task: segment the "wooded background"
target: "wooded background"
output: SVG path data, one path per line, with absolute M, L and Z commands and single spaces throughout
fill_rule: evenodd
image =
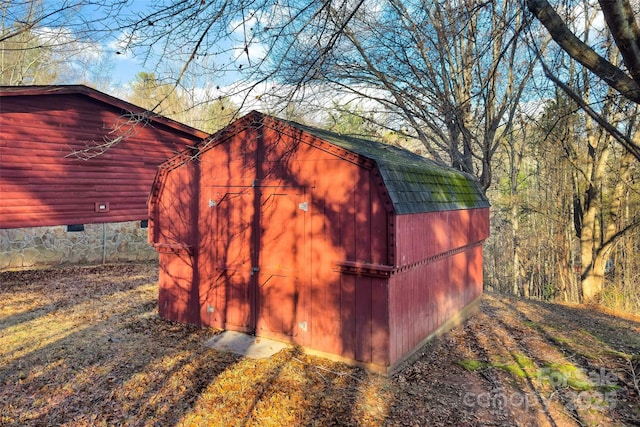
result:
M 31 1 L 0 1 L 0 83 L 4 85 L 84 83 L 190 125 L 212 132 L 253 108 L 285 118 L 397 144 L 476 176 L 492 202 L 492 235 L 485 245 L 485 286 L 489 289 L 537 299 L 577 302 L 595 301 L 617 310 L 640 312 L 640 138 L 638 112 L 640 97 L 640 3 L 636 1 L 548 1 L 329 0 L 321 2 L 306 0 L 222 0 L 183 2 L 135 2 L 120 0 Z M 123 85 L 114 81 L 113 64 L 120 55 L 138 59 L 141 71 Z

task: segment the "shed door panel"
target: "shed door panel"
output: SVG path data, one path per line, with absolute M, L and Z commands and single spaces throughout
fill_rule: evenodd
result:
M 297 334 L 296 321 L 296 314 L 301 274 L 304 269 L 302 264 L 305 244 L 305 234 L 304 219 L 305 207 L 304 190 L 299 191 L 263 188 L 260 200 L 261 206 L 259 248 L 258 307 L 257 330 L 292 336 Z
M 217 199 L 215 210 L 215 229 L 214 246 L 218 277 L 216 282 L 217 292 L 217 298 L 216 307 L 222 317 L 222 321 L 227 324 L 252 329 L 253 320 L 251 311 L 253 295 L 252 284 L 252 262 L 251 241 L 253 237 L 253 190 L 249 188 L 239 192 L 228 192 Z
M 244 188 L 232 193 L 229 188 L 212 187 L 211 196 L 214 222 L 213 251 L 212 258 L 216 260 L 216 312 L 224 325 L 246 331 L 291 336 L 296 335 L 296 314 L 301 271 L 305 271 L 302 262 L 305 244 L 304 203 L 309 201 L 305 200 L 304 189 L 286 189 L 275 187 Z M 260 208 L 257 217 L 254 203 L 259 203 Z

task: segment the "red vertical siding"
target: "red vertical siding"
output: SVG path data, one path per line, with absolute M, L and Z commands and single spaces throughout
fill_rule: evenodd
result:
M 313 162 L 305 162 L 306 166 L 300 172 L 310 178 L 315 176 L 316 184 L 312 191 L 314 201 L 322 200 L 321 206 L 314 204 L 314 208 L 321 208 L 313 213 L 324 218 L 314 220 L 323 222 L 322 233 L 313 235 L 314 253 L 318 255 L 312 259 L 312 280 L 311 284 L 314 294 L 312 301 L 312 347 L 321 351 L 369 361 L 371 357 L 371 294 L 367 286 L 362 286 L 358 277 L 338 274 L 335 270 L 336 262 L 356 259 L 358 255 L 368 262 L 371 258 L 371 245 L 362 245 L 362 234 L 370 235 L 370 225 L 368 216 L 370 196 L 366 187 L 364 192 L 359 191 L 360 182 L 369 181 L 368 172 L 355 165 L 336 159 L 334 155 L 314 152 Z M 332 176 L 332 180 L 319 180 L 323 176 Z
M 341 330 L 339 333 L 343 356 L 352 359 L 356 359 L 357 350 L 361 350 L 356 346 L 357 340 L 357 336 L 362 333 L 356 325 L 360 325 L 357 317 L 358 313 L 357 309 L 360 301 L 358 293 L 355 291 L 360 291 L 359 284 L 354 276 L 346 275 L 342 275 L 340 279 L 340 316 Z
M 193 258 L 187 253 L 176 250 L 172 251 L 165 250 L 159 256 L 159 294 L 158 307 L 159 313 L 162 317 L 176 321 L 196 325 L 200 325 L 199 308 L 193 294 L 197 289 L 192 286 L 193 280 Z
M 488 208 L 466 211 L 453 211 L 399 216 L 397 220 L 398 254 L 404 264 L 389 282 L 390 344 L 391 365 L 413 349 L 423 340 L 480 295 L 482 291 L 482 242 L 488 235 Z
M 473 243 L 482 241 L 488 237 L 488 209 L 473 209 L 469 210 L 460 210 L 422 213 L 407 215 L 400 215 L 396 217 L 396 248 L 399 267 L 409 266 L 435 256 Z
M 379 178 L 376 178 L 376 173 L 374 169 L 371 174 L 370 181 L 370 203 L 368 211 L 370 228 L 368 235 L 370 250 L 370 261 L 372 264 L 389 265 L 394 265 L 390 258 L 390 249 L 392 245 L 389 241 L 389 222 L 392 217 L 392 211 L 391 206 L 386 204 L 386 198 L 381 196 L 384 189 Z
M 163 175 L 162 190 L 150 207 L 149 240 L 155 244 L 159 252 L 159 312 L 161 316 L 173 320 L 201 326 L 199 296 L 199 287 L 192 284 L 197 283 L 196 252 L 196 242 L 193 235 L 194 213 L 192 201 L 197 195 L 194 184 L 197 177 L 197 163 L 189 163 L 175 173 Z M 162 215 L 170 210 L 173 215 Z
M 295 303 L 290 316 L 278 317 L 295 325 L 289 339 L 316 350 L 366 362 L 383 364 L 388 358 L 388 334 L 387 279 L 344 274 L 338 272 L 338 263 L 345 261 L 385 264 L 387 260 L 388 229 L 386 219 L 388 214 L 380 197 L 377 182 L 372 178 L 371 169 L 341 158 L 314 140 L 298 139 L 265 126 L 246 124 L 200 155 L 199 160 L 170 170 L 158 179 L 159 194 L 152 202 L 154 241 L 160 248 L 174 245 L 194 247 L 189 262 L 176 253 L 163 254 L 164 264 L 180 270 L 181 274 L 161 270 L 162 295 L 175 295 L 174 305 L 161 311 L 170 318 L 193 320 L 192 315 L 179 312 L 187 309 L 196 312 L 200 324 L 254 332 L 259 335 L 283 338 L 280 334 L 259 326 L 270 322 L 273 312 L 266 313 L 265 287 L 253 285 L 249 269 L 256 261 L 264 258 L 273 238 L 284 239 L 279 233 L 300 234 L 289 241 L 296 251 L 278 253 L 283 265 L 292 258 L 300 259 L 296 276 L 298 285 Z M 243 188 L 251 193 L 247 200 L 260 200 L 255 209 L 265 210 L 264 194 L 301 194 L 299 203 L 307 205 L 290 214 L 303 219 L 293 228 L 293 218 L 261 219 L 254 235 L 244 237 L 247 248 L 255 247 L 257 252 L 244 263 L 248 273 L 233 283 L 222 275 L 220 261 L 229 250 L 230 237 L 218 235 L 220 220 L 235 224 L 237 215 L 255 216 L 249 207 L 229 210 L 227 219 L 218 218 L 224 197 Z M 246 327 L 235 319 L 248 308 L 238 302 L 254 288 L 257 295 L 246 300 L 254 317 Z M 195 296 L 181 290 L 189 274 L 194 281 L 198 303 L 193 307 Z M 283 222 L 290 224 L 275 234 Z M 179 217 L 198 218 L 182 222 Z
M 339 148 L 260 117 L 247 116 L 223 139 L 214 140 L 210 148 L 198 156 L 197 167 L 185 165 L 171 171 L 160 179 L 166 185 L 151 205 L 157 206 L 155 243 L 170 246 L 175 239 L 194 249 L 189 261 L 174 253 L 160 259 L 180 272 L 161 271 L 162 295 L 175 296 L 176 303 L 160 312 L 176 319 L 194 319 L 180 310 L 194 310 L 201 324 L 255 332 L 259 335 L 290 339 L 312 349 L 382 366 L 393 364 L 480 294 L 482 287 L 482 243 L 488 231 L 488 209 L 428 213 L 394 216 L 375 165 L 344 154 Z M 282 258 L 281 265 L 295 272 L 296 300 L 289 305 L 290 281 L 278 287 L 287 303 L 284 315 L 269 306 L 261 278 L 265 272 L 261 261 Z M 276 196 L 286 197 L 297 196 L 282 216 L 265 214 Z M 226 259 L 232 251 L 236 256 L 237 271 L 243 271 L 232 280 L 222 274 L 230 268 Z M 270 326 L 260 329 L 261 324 L 271 325 L 274 319 L 291 326 L 291 331 L 279 332 Z M 239 205 L 227 211 L 221 208 L 229 196 L 237 197 Z M 183 289 L 190 274 L 193 281 L 192 292 Z M 276 247 L 278 254 L 263 254 Z M 182 223 L 179 217 L 191 218 Z
M 371 358 L 370 362 L 379 366 L 388 366 L 390 362 L 389 351 L 389 310 L 388 306 L 389 302 L 389 280 L 385 278 L 379 278 L 373 277 L 371 284 L 372 293 L 371 304 L 372 308 L 371 345 Z
M 370 363 L 372 360 L 372 348 L 373 342 L 372 338 L 373 328 L 373 306 L 372 302 L 375 296 L 371 277 L 359 276 L 357 279 L 356 294 L 357 298 L 356 309 L 356 333 L 355 340 L 356 354 L 356 359 L 362 361 Z

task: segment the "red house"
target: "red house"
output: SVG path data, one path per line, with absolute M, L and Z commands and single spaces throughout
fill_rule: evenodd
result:
M 158 165 L 187 147 L 197 144 L 210 135 L 163 117 L 155 116 L 138 107 L 85 86 L 57 86 L 0 87 L 0 269 L 23 268 L 67 262 L 94 262 L 139 259 L 146 253 L 155 254 L 146 241 L 145 229 L 147 217 L 147 199 Z M 89 149 L 85 154 L 91 155 L 100 152 L 100 144 L 120 141 L 103 154 L 84 160 L 71 154 L 75 151 Z
M 312 351 L 364 364 L 387 372 L 395 369 L 428 339 L 476 302 L 482 291 L 482 244 L 489 232 L 489 203 L 473 177 L 437 164 L 398 147 L 339 135 L 252 112 L 220 131 L 205 143 L 162 164 L 153 186 L 150 202 L 150 239 L 160 253 L 159 311 L 166 319 L 233 330 L 294 342 Z

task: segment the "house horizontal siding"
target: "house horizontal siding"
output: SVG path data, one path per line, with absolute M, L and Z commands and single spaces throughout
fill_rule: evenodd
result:
M 136 126 L 126 139 L 99 156 L 86 161 L 70 156 L 73 150 L 81 150 L 114 137 L 113 130 L 127 114 L 143 112 L 139 108 L 85 87 L 23 89 L 0 87 L 1 104 L 0 119 L 0 229 L 26 227 L 141 220 L 148 217 L 146 203 L 158 164 L 206 137 L 206 133 L 166 120 L 151 120 Z M 96 212 L 96 204 L 109 204 L 105 212 Z

